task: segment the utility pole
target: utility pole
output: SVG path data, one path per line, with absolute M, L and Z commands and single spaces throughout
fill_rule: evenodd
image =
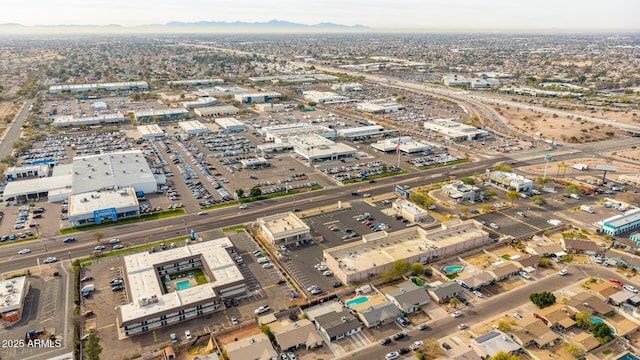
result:
M 545 158 L 546 159 L 544 172 L 543 179 L 547 177 L 547 170 L 550 158 L 551 158 L 551 155 L 546 153 Z

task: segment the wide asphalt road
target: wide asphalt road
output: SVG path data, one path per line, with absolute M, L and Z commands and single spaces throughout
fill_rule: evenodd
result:
M 615 272 L 598 265 L 569 265 L 568 270 L 570 275 L 562 276 L 555 274 L 547 276 L 543 279 L 528 283 L 527 285 L 495 296 L 471 308 L 461 310 L 464 316 L 457 318 L 448 317 L 430 322 L 431 330 L 421 331 L 417 329 L 408 332 L 410 337 L 383 347 L 379 342 L 374 342 L 363 348 L 358 349 L 336 358 L 340 359 L 384 359 L 384 354 L 392 351 L 396 351 L 401 347 L 407 347 L 414 341 L 429 338 L 438 339 L 459 331 L 456 326 L 461 323 L 473 326 L 503 313 L 508 312 L 529 301 L 528 297 L 532 293 L 546 291 L 554 292 L 571 285 L 585 280 L 590 277 L 598 277 L 606 279 L 615 278 L 626 283 L 630 282 Z M 640 284 L 631 284 L 638 287 Z

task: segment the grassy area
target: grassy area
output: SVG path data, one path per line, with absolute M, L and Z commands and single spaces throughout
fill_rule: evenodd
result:
M 281 197 L 286 196 L 293 195 L 310 191 L 319 190 L 324 188 L 320 185 L 315 185 L 310 188 L 298 189 L 294 189 L 286 191 L 275 193 L 257 196 L 240 200 L 241 203 L 248 203 L 263 200 Z
M 147 250 L 153 248 L 157 246 L 161 243 L 169 244 L 178 242 L 183 241 L 190 238 L 190 236 L 184 236 L 164 241 L 152 243 L 136 246 L 129 247 L 122 249 L 108 252 L 96 257 L 90 257 L 77 259 L 84 266 L 90 266 L 85 264 L 93 259 L 109 257 L 123 255 L 138 252 L 143 250 Z
M 194 275 L 198 285 L 200 285 L 208 283 L 207 279 L 202 269 L 196 268 L 198 269 L 193 269 L 193 275 Z
M 562 233 L 562 235 L 564 238 L 573 239 L 587 239 L 588 237 L 586 235 L 582 234 L 566 233 Z
M 0 246 L 9 245 L 27 242 L 39 239 L 36 237 L 29 237 L 31 238 L 19 239 L 21 238 L 16 238 L 16 240 L 8 240 L 4 242 L 0 243 Z
M 226 233 L 227 232 L 231 232 L 235 231 L 237 233 L 242 233 L 247 231 L 245 225 L 235 225 L 237 226 L 233 226 L 221 229 Z
M 462 159 L 458 160 L 449 162 L 446 164 L 438 164 L 429 166 L 421 167 L 418 168 L 420 171 L 434 168 L 439 168 L 443 167 L 456 165 L 458 164 L 462 164 L 468 162 L 468 160 L 466 159 Z
M 95 230 L 111 226 L 114 224 L 121 225 L 162 219 L 185 215 L 186 213 L 183 208 L 178 208 L 180 209 L 175 209 L 158 212 L 156 212 L 149 214 L 143 214 L 137 217 L 128 218 L 119 220 L 116 222 L 110 222 L 99 224 L 88 225 L 75 228 L 66 228 L 60 230 L 60 234 L 64 235 L 78 232 Z
M 343 181 L 342 183 L 346 185 L 347 184 L 358 183 L 367 182 L 371 180 L 380 179 L 393 176 L 405 174 L 410 172 L 407 170 L 399 170 L 401 171 L 391 172 L 371 176 L 367 176 L 366 178 L 351 179 Z

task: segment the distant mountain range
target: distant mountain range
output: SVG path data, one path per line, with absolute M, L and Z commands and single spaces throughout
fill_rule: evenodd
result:
M 40 25 L 30 26 L 14 23 L 10 23 L 0 24 L 0 33 L 4 33 L 17 32 L 21 33 L 40 32 L 54 30 L 64 33 L 82 31 L 91 33 L 102 32 L 152 32 L 156 31 L 165 32 L 196 32 L 208 29 L 226 32 L 235 31 L 296 31 L 366 31 L 371 29 L 362 25 L 356 25 L 350 26 L 328 22 L 311 25 L 273 19 L 267 22 L 243 22 L 239 21 L 231 22 L 208 21 L 188 22 L 181 22 L 175 21 L 164 24 L 154 24 L 134 26 L 124 26 L 115 24 L 103 25 Z

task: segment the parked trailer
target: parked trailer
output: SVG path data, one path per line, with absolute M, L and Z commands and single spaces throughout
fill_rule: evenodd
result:
M 580 163 L 571 165 L 572 168 L 581 171 L 585 171 L 589 169 L 588 165 L 584 164 L 578 164 Z

